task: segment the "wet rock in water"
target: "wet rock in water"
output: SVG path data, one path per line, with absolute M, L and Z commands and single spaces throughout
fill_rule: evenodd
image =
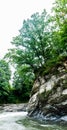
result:
M 43 77 L 41 76 L 38 77 L 34 83 L 32 90 L 31 95 L 28 106 L 28 115 L 33 117 L 36 118 L 44 120 L 52 120 L 58 122 L 56 121 L 60 121 L 67 122 L 67 66 L 63 61 L 62 66 L 60 66 L 56 68 L 55 72 L 53 72 L 53 70 L 51 74 L 44 75 Z

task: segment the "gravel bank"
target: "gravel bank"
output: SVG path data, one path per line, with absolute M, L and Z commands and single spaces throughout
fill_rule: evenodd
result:
M 25 111 L 27 110 L 27 103 L 23 103 L 19 104 L 6 104 L 0 105 L 0 112 L 12 112 Z

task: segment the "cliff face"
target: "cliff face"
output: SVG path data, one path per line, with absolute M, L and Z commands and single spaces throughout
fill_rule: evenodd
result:
M 57 119 L 62 118 L 62 117 L 67 115 L 67 62 L 66 60 L 62 63 L 63 64 L 54 68 L 56 70 L 54 71 L 53 72 L 43 76 L 39 76 L 37 80 L 35 82 L 32 89 L 31 96 L 30 101 L 29 99 L 28 110 L 28 115 L 31 116 L 38 118 L 41 118 L 45 120 L 45 119 L 48 120 Z

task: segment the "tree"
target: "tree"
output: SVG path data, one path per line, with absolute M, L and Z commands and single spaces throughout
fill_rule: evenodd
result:
M 34 74 L 33 74 L 32 70 L 28 70 L 31 68 L 29 66 L 25 65 L 22 66 L 16 70 L 16 72 L 14 74 L 14 79 L 13 83 L 14 91 L 14 96 L 16 97 L 16 101 L 20 102 L 20 101 L 24 102 L 22 101 L 28 101 L 30 97 L 30 94 L 33 82 L 34 78 Z
M 52 33 L 53 39 L 53 45 L 55 42 L 56 53 L 57 51 L 58 55 L 67 53 L 67 0 L 56 0 L 53 8 L 54 17 L 53 18 L 53 35 Z
M 44 65 L 49 57 L 51 57 L 49 52 L 50 50 L 50 32 L 49 17 L 46 12 L 45 9 L 41 14 L 37 13 L 33 14 L 30 19 L 24 20 L 22 28 L 20 30 L 20 35 L 17 36 L 13 38 L 12 44 L 16 46 L 15 47 L 14 49 L 10 49 L 8 54 L 7 55 L 7 56 L 12 63 L 15 64 L 16 72 L 15 72 L 13 85 L 16 91 L 20 93 L 21 91 L 21 95 L 25 95 L 25 93 L 29 97 L 33 82 L 34 82 L 35 77 L 35 73 L 37 73 L 38 69 Z M 23 98 L 22 98 L 23 100 L 25 99 Z
M 6 60 L 0 60 L 0 103 L 7 102 L 8 98 L 7 100 L 9 93 L 10 89 L 10 85 L 9 82 L 11 74 L 8 63 L 6 62 L 4 61 Z
M 24 20 L 23 25 L 20 31 L 20 35 L 16 37 L 13 38 L 12 44 L 13 44 L 17 47 L 14 49 L 10 51 L 13 53 L 10 53 L 10 57 L 14 58 L 13 59 L 13 63 L 14 62 L 17 64 L 26 64 L 30 66 L 33 70 L 34 71 L 40 67 L 43 66 L 46 61 L 50 56 L 50 53 L 47 51 L 50 50 L 50 31 L 49 18 L 50 18 L 47 14 L 45 10 L 44 10 L 40 16 L 39 13 L 33 14 L 30 19 Z

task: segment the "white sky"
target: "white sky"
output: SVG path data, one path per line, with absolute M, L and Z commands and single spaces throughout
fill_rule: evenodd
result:
M 30 17 L 33 13 L 40 12 L 42 12 L 45 7 L 48 11 L 49 11 L 52 5 L 52 2 L 54 2 L 54 0 L 0 0 L 0 58 L 2 58 L 7 51 L 8 48 L 11 48 L 11 44 L 10 42 L 12 41 L 12 37 L 13 37 L 19 34 L 19 31 L 18 31 L 22 26 L 23 20 Z

